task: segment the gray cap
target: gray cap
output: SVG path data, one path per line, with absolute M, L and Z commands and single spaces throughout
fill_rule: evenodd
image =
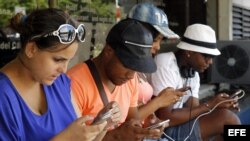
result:
M 126 20 L 122 20 L 114 26 L 111 29 L 106 39 L 106 42 L 114 49 L 117 56 L 125 67 L 140 72 L 147 73 L 151 73 L 155 71 L 156 71 L 156 65 L 153 59 L 151 52 L 153 41 L 152 33 L 139 22 L 135 20 L 131 19 L 124 19 Z
M 144 22 L 151 24 L 154 28 L 164 36 L 167 38 L 174 39 L 179 39 L 179 36 L 171 30 L 169 28 L 167 15 L 160 9 L 150 3 L 140 3 L 132 7 L 127 16 L 128 18 L 135 19 L 139 21 Z

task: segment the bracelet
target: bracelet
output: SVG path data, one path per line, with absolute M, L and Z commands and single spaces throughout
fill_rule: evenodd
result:
M 208 103 L 204 103 L 205 107 L 210 111 L 212 110 L 209 105 Z

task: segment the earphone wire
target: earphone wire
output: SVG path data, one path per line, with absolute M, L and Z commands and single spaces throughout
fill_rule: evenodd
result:
M 189 88 L 188 91 L 190 91 L 191 95 L 192 96 L 193 96 L 191 87 L 190 86 L 191 82 L 191 79 L 189 77 L 185 78 L 184 88 L 185 87 L 190 87 L 190 90 Z M 163 131 L 163 135 L 169 139 L 169 140 L 174 141 L 176 141 L 174 139 L 169 136 L 165 133 Z M 191 119 L 191 114 L 192 104 L 192 100 L 191 103 L 190 110 L 189 119 Z M 190 126 L 190 122 L 189 125 L 189 130 L 191 130 Z M 183 102 L 183 99 L 182 100 Z
M 191 87 L 190 87 L 191 83 L 191 79 L 189 78 L 187 78 L 187 82 L 186 86 L 188 86 L 191 88 L 189 90 L 191 94 L 190 96 L 191 98 L 191 102 L 189 103 L 191 103 L 189 107 L 190 107 L 189 110 L 189 122 L 191 119 L 191 115 L 193 104 L 193 95 Z M 191 127 L 191 122 L 187 123 L 189 124 L 188 129 L 189 127 L 189 131 L 190 133 L 192 128 Z
M 199 115 L 200 116 L 196 117 L 194 121 L 191 129 L 189 133 L 184 140 L 185 141 L 191 136 L 192 132 L 193 132 L 194 126 L 199 118 L 203 116 L 207 115 L 214 111 L 219 105 L 225 102 L 229 102 L 233 100 L 231 99 L 226 99 L 228 100 L 224 100 L 218 103 L 210 110 L 209 111 Z M 245 93 L 245 91 L 243 90 L 241 90 L 242 95 L 238 96 L 237 95 L 237 100 L 238 100 L 244 97 Z M 172 141 L 176 141 L 175 140 L 163 132 L 163 135 Z
M 192 132 L 194 128 L 194 126 L 199 118 L 203 116 L 207 115 L 214 111 L 219 105 L 223 103 L 232 101 L 232 99 L 226 99 L 228 100 L 224 100 L 218 103 L 210 110 L 209 111 L 199 115 L 196 119 L 195 119 L 190 132 L 186 138 L 183 140 L 185 141 L 189 138 L 192 133 Z M 245 91 L 243 90 L 241 90 L 242 95 L 239 97 L 237 97 L 237 100 L 241 99 L 245 94 Z
M 190 89 L 191 97 L 191 102 L 190 106 L 189 110 L 190 108 L 189 113 L 189 121 L 191 120 L 191 115 L 193 104 L 193 99 L 192 95 L 193 97 L 192 89 Z M 191 122 L 189 122 L 189 127 L 189 132 L 191 132 L 192 128 L 190 128 Z

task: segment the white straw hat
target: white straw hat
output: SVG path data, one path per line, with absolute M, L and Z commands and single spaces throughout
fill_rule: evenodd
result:
M 221 54 L 219 50 L 217 49 L 216 44 L 216 36 L 214 30 L 210 27 L 206 25 L 200 24 L 195 24 L 188 26 L 185 31 L 184 36 L 181 40 L 179 44 L 177 44 L 177 47 L 184 50 L 188 50 L 201 53 L 212 55 L 216 56 Z

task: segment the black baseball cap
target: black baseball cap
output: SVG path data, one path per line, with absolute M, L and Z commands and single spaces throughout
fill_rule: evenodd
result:
M 122 20 L 112 27 L 106 39 L 106 42 L 114 49 L 117 56 L 120 60 L 124 66 L 135 71 L 146 73 L 151 73 L 156 71 L 156 65 L 152 56 L 151 51 L 152 46 L 153 42 L 153 38 L 151 32 L 147 29 L 139 22 L 133 19 L 125 19 L 123 20 Z

